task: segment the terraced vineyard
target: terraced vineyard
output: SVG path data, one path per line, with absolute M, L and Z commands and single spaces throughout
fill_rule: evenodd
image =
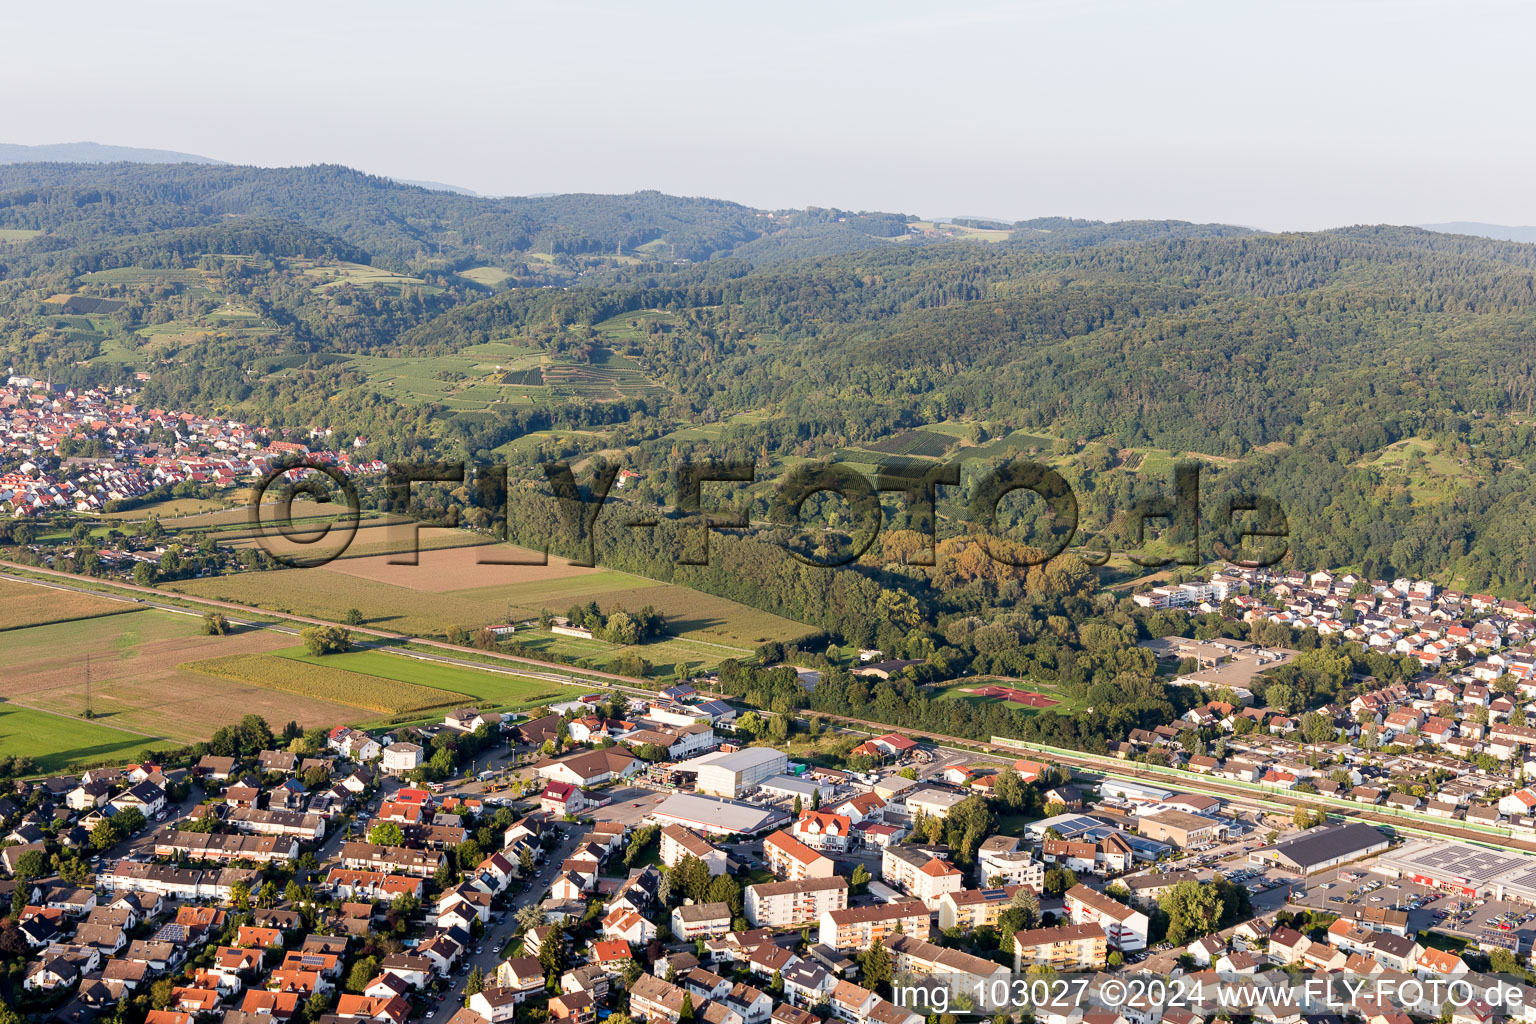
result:
M 659 392 L 663 388 L 645 374 L 638 364 L 628 357 L 606 350 L 598 350 L 590 363 L 551 364 L 544 367 L 542 373 L 543 381 L 555 396 L 616 400 Z
M 920 457 L 927 458 L 940 458 L 954 444 L 954 440 L 942 434 L 923 430 L 908 430 L 867 446 L 868 450 L 882 454 Z

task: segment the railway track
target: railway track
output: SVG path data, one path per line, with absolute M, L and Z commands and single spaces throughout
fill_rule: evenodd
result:
M 900 731 L 902 735 L 928 739 L 941 748 L 975 757 L 1009 764 L 1032 753 L 1096 775 L 1148 783 L 1219 797 L 1231 803 L 1266 811 L 1280 811 L 1292 815 L 1297 808 L 1325 811 L 1331 818 L 1369 823 L 1405 835 L 1428 838 L 1450 839 L 1524 853 L 1536 853 L 1536 842 L 1457 827 L 1453 821 L 1427 823 L 1410 821 L 1363 807 L 1344 807 L 1283 793 L 1259 794 L 1193 773 L 1171 774 L 1153 771 L 1119 759 L 1036 744 L 1031 748 L 1003 754 L 978 741 L 918 730 L 873 730 L 869 722 L 823 712 L 802 713 L 840 724 L 841 731 L 877 736 L 883 731 Z

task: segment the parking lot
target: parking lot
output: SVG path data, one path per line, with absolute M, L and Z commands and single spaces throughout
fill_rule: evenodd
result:
M 1307 880 L 1306 895 L 1296 903 L 1315 910 L 1339 915 L 1350 909 L 1369 908 L 1397 909 L 1409 913 L 1408 926 L 1414 930 L 1446 926 L 1439 922 L 1440 915 L 1449 899 L 1429 888 L 1404 880 L 1391 881 L 1368 871 L 1369 865 L 1356 863 L 1316 875 Z

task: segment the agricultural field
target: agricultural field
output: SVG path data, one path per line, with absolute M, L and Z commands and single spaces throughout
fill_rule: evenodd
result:
M 480 266 L 458 271 L 458 276 L 488 287 L 495 287 L 511 276 L 510 272 L 500 267 L 486 266 Z
M 1052 438 L 1028 433 L 1023 431 L 1015 431 L 1003 437 L 994 439 L 982 445 L 964 448 L 961 453 L 968 458 L 998 458 L 1013 452 L 1027 452 L 1032 451 L 1050 452 L 1055 442 Z
M 172 498 L 146 504 L 124 511 L 108 513 L 100 513 L 98 517 L 107 520 L 141 520 L 153 517 L 161 518 L 169 526 L 169 520 L 219 511 L 227 506 L 222 502 L 199 498 Z
M 0 228 L 0 243 L 9 243 L 22 242 L 40 236 L 43 232 L 37 229 L 26 229 Z
M 352 673 L 452 692 L 458 703 L 473 702 L 503 710 L 519 710 L 573 698 L 586 691 L 494 670 L 479 670 L 425 660 L 375 649 L 319 656 L 311 655 L 304 647 L 293 647 L 275 652 L 277 657 L 302 664 L 345 670 Z
M 7 754 L 31 758 L 41 773 L 54 774 L 103 762 L 131 759 L 142 751 L 177 746 L 163 739 L 115 728 L 96 721 L 88 721 L 22 706 L 0 699 L 0 750 Z
M 958 225 L 952 223 L 919 221 L 910 223 L 908 227 L 927 233 L 932 233 L 959 239 L 989 242 L 1007 242 L 1013 233 L 1011 228 L 1005 229 L 978 228 Z
M 420 278 L 399 274 L 380 268 L 342 261 L 319 262 L 305 259 L 289 260 L 289 265 L 301 271 L 305 276 L 316 280 L 316 290 L 331 290 L 347 285 L 363 288 L 384 288 L 398 293 L 405 287 L 420 288 L 424 293 L 434 294 L 442 290 L 434 286 L 429 286 Z
M 461 703 L 463 694 L 396 679 L 390 679 L 337 667 L 332 660 L 302 661 L 265 654 L 237 654 L 183 663 L 177 669 L 338 704 L 343 704 L 383 714 L 401 714 Z
M 512 397 L 506 388 L 490 383 L 497 373 L 537 368 L 541 359 L 537 351 L 503 341 L 486 343 L 466 348 L 453 355 L 406 357 L 351 355 L 346 358 L 349 364 L 367 376 L 367 382 L 406 402 L 446 402 L 466 408 L 482 409 L 497 401 L 505 401 Z
M 0 580 L 0 631 L 22 629 L 29 627 L 144 610 L 142 606 L 129 602 L 37 585 Z M 8 649 L 10 638 L 1 645 Z
M 292 636 L 255 628 L 222 637 L 203 635 L 199 617 L 148 608 L 131 615 L 114 615 L 9 631 L 3 635 L 8 669 L 0 681 L 0 696 L 9 710 L 21 707 L 84 725 L 86 677 L 89 672 L 93 724 L 136 736 L 134 752 L 146 745 L 145 736 L 180 745 L 208 738 L 219 726 L 236 724 L 245 713 L 258 713 L 277 726 L 293 719 L 305 727 L 340 723 L 358 718 L 357 709 L 350 705 L 305 698 L 254 685 L 242 685 L 177 666 L 185 660 L 222 656 L 254 656 L 293 644 Z
M 867 450 L 884 455 L 909 456 L 924 458 L 941 458 L 955 443 L 954 439 L 941 434 L 925 430 L 907 430 L 876 443 L 865 446 Z
M 588 363 L 549 361 L 542 366 L 544 384 L 551 397 L 577 397 L 598 400 L 618 400 L 660 392 L 662 387 L 649 377 L 635 360 L 608 349 L 597 349 Z
M 475 564 L 489 550 L 521 551 L 520 557 L 532 557 L 532 553 L 499 545 L 495 548 L 459 547 L 421 551 L 418 566 L 391 566 L 387 555 L 339 559 L 321 568 L 244 573 L 166 584 L 168 590 L 340 622 L 351 607 L 365 611 L 368 626 L 418 635 L 441 635 L 454 625 L 471 631 L 485 625 L 536 617 L 544 607 L 561 614 L 573 604 L 595 601 L 605 611 L 651 605 L 667 619 L 669 632 L 684 639 L 748 650 L 769 639 L 789 640 L 811 633 L 811 628 L 722 598 L 612 570 L 578 567 L 552 557 L 548 566 Z
M 210 291 L 207 277 L 200 270 L 189 268 L 161 268 L 130 266 L 85 273 L 76 278 L 78 283 L 89 285 L 115 285 L 132 286 L 150 284 L 174 284 L 183 288 Z
M 312 526 L 300 524 L 288 538 L 274 530 L 264 535 L 251 530 L 229 529 L 216 534 L 218 541 L 236 549 L 259 547 L 274 555 L 312 557 L 322 552 L 331 553 L 338 552 L 341 559 L 375 559 L 381 563 L 388 563 L 387 557 L 412 550 L 411 531 L 392 518 L 361 521 L 344 550 L 340 546 L 346 539 L 345 527 L 339 525 L 333 528 L 332 534 L 321 535 L 327 523 L 317 518 Z M 414 546 L 419 552 L 447 548 L 475 548 L 493 545 L 492 539 L 456 530 L 423 527 Z M 366 575 L 368 570 L 364 568 L 357 574 Z
M 663 637 L 647 643 L 623 646 L 610 644 L 600 640 L 566 636 L 534 628 L 519 633 L 512 637 L 532 657 L 551 656 L 581 660 L 600 670 L 618 672 L 620 659 L 630 654 L 643 658 L 659 671 L 684 663 L 694 667 L 713 667 L 726 658 L 749 659 L 755 654 L 751 649 L 680 637 Z
M 496 543 L 485 537 L 457 530 L 422 528 L 415 564 L 395 564 L 409 548 L 409 532 L 395 525 L 360 531 L 347 557 L 324 566 L 327 570 L 393 586 L 434 593 L 519 584 L 527 585 L 532 593 L 542 593 L 541 585 L 602 572 L 598 569 L 574 565 L 560 556 L 547 556 L 548 565 L 530 564 L 546 559 L 541 553 L 507 544 Z M 490 559 L 515 560 L 516 564 L 483 564 Z M 380 549 L 376 553 L 364 554 L 359 545 Z

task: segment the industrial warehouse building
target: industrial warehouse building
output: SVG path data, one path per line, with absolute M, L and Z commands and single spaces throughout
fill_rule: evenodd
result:
M 727 800 L 689 794 L 676 794 L 663 800 L 648 817 L 652 821 L 663 826 L 679 825 L 706 835 L 755 834 L 787 823 L 790 817 L 781 810 Z
M 1386 834 L 1368 824 L 1349 823 L 1313 828 L 1270 846 L 1255 850 L 1250 856 L 1250 863 L 1286 868 L 1305 874 L 1311 874 L 1386 850 L 1391 842 Z
M 1500 899 L 1536 905 L 1536 857 L 1508 850 L 1495 850 L 1469 844 L 1439 840 L 1418 840 L 1380 857 L 1370 870 L 1391 878 L 1403 878 L 1421 885 L 1473 898 Z
M 712 753 L 680 763 L 677 767 L 677 771 L 696 774 L 695 791 L 702 794 L 732 798 L 737 798 L 754 791 L 765 782 L 786 772 L 789 760 L 784 752 L 767 747 L 750 747 L 734 751 Z

